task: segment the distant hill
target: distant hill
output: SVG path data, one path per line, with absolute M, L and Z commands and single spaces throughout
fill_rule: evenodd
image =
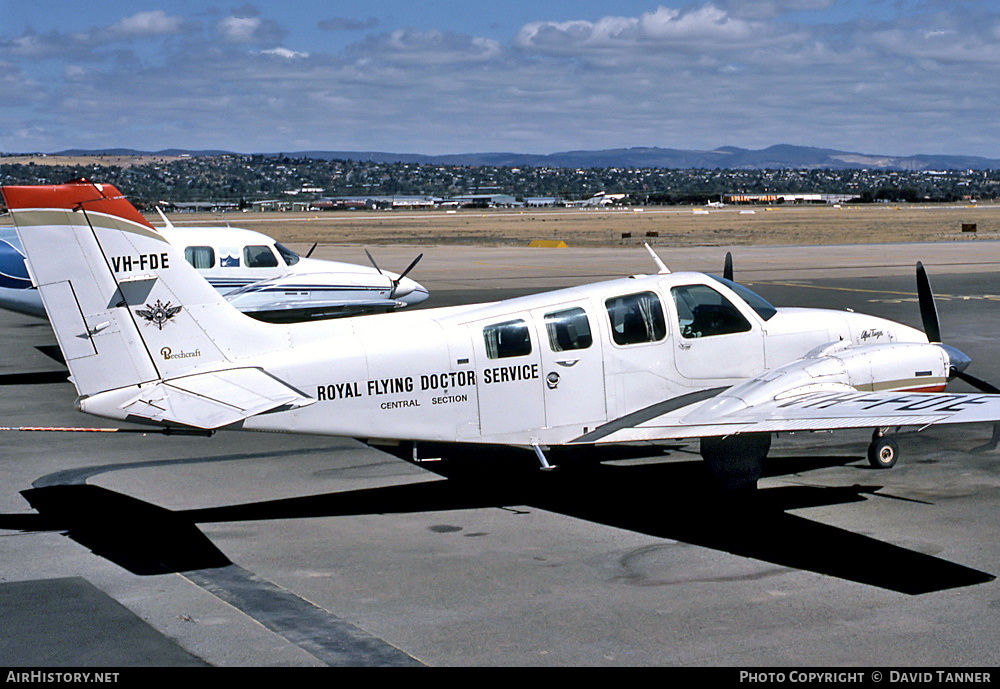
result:
M 199 150 L 167 149 L 153 152 L 122 148 L 92 150 L 80 149 L 69 149 L 50 154 L 57 156 L 71 156 L 75 157 L 90 156 L 146 156 L 173 157 L 186 156 L 196 157 L 232 154 L 232 152 L 223 150 Z
M 380 163 L 408 163 L 470 166 L 588 168 L 627 167 L 683 169 L 695 168 L 712 169 L 846 169 L 859 168 L 913 171 L 983 169 L 1000 169 L 1000 159 L 958 155 L 928 155 L 892 156 L 857 153 L 828 149 L 783 144 L 757 150 L 728 146 L 706 151 L 650 147 L 642 147 L 600 150 L 581 150 L 544 154 L 528 154 L 501 152 L 429 155 L 366 151 L 301 151 L 259 154 L 267 156 L 285 155 L 294 158 L 366 161 Z M 219 150 L 192 150 L 170 149 L 153 152 L 124 149 L 84 150 L 69 149 L 52 155 L 80 156 L 95 155 L 212 156 L 235 153 Z

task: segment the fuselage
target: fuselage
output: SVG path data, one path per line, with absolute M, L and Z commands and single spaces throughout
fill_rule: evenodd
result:
M 238 309 L 248 313 L 263 311 L 290 313 L 290 319 L 314 306 L 321 315 L 327 315 L 326 306 L 332 304 L 329 312 L 350 314 L 349 304 L 378 305 L 382 311 L 420 303 L 428 297 L 428 291 L 414 280 L 404 277 L 394 289 L 393 282 L 399 275 L 362 265 L 301 257 L 265 234 L 238 228 L 168 226 L 158 230 L 210 284 L 230 299 Z M 0 308 L 44 318 L 45 312 L 37 291 L 33 289 L 20 243 L 15 231 L 11 229 L 0 230 Z
M 247 418 L 243 428 L 341 435 L 373 439 L 553 445 L 585 439 L 599 427 L 694 394 L 723 389 L 795 361 L 828 343 L 928 343 L 923 333 L 907 326 L 867 315 L 819 309 L 776 309 L 743 287 L 696 272 L 628 278 L 491 303 L 289 326 L 277 339 L 288 345 L 242 361 L 240 365 L 259 366 L 314 399 L 315 403 L 295 410 Z M 900 390 L 913 382 L 900 380 Z M 101 406 L 117 404 L 109 398 Z
M 183 252 L 187 261 L 197 269 L 210 284 L 224 294 L 264 281 L 274 281 L 279 289 L 289 289 L 300 282 L 314 289 L 320 286 L 341 290 L 359 298 L 365 294 L 388 299 L 392 279 L 399 277 L 396 273 L 383 272 L 364 265 L 302 257 L 268 236 L 251 230 L 236 228 L 170 226 L 159 230 L 169 242 Z M 427 291 L 413 280 L 404 277 L 395 291 L 394 298 L 407 304 L 418 303 L 427 297 Z

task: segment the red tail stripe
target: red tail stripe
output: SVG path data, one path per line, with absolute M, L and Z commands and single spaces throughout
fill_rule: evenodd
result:
M 54 208 L 72 210 L 82 206 L 86 210 L 117 217 L 151 228 L 148 222 L 113 185 L 96 185 L 89 182 L 55 185 L 21 186 L 3 186 L 2 192 L 5 203 L 10 210 Z

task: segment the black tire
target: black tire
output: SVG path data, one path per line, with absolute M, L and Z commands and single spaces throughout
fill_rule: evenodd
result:
M 874 438 L 868 449 L 868 459 L 872 467 L 878 469 L 887 469 L 891 468 L 896 464 L 899 454 L 898 444 L 890 436 L 883 436 L 878 438 Z

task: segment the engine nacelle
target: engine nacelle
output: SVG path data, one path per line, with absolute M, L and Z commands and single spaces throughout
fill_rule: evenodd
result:
M 948 353 L 941 345 L 926 343 L 897 343 L 858 345 L 845 341 L 823 345 L 813 350 L 803 358 L 779 368 L 771 370 L 725 391 L 684 419 L 685 423 L 704 423 L 751 406 L 808 392 L 837 391 L 914 391 L 927 392 L 944 390 L 951 366 Z

